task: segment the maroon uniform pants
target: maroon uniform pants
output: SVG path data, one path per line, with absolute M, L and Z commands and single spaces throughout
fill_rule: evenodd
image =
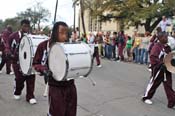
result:
M 20 68 L 19 64 L 13 64 L 13 67 L 15 75 L 15 84 L 16 84 L 15 88 L 14 95 L 21 95 L 21 93 L 24 87 L 24 83 L 26 80 L 26 100 L 28 101 L 32 98 L 34 98 L 34 94 L 35 80 L 35 75 L 23 75 L 21 71 L 20 72 Z
M 4 66 L 6 63 L 6 73 L 9 74 L 10 74 L 11 70 L 11 62 L 10 58 L 6 57 L 4 53 L 2 55 L 2 60 L 0 64 L 0 69 L 1 71 Z
M 93 59 L 96 58 L 97 65 L 100 65 L 101 64 L 100 60 L 98 47 L 95 47 L 94 50 Z
M 143 100 L 150 99 L 152 98 L 155 93 L 157 88 L 158 88 L 161 83 L 163 83 L 163 84 L 165 91 L 168 101 L 168 106 L 172 105 L 173 104 L 174 106 L 175 102 L 175 93 L 172 87 L 172 75 L 171 73 L 167 71 L 165 72 L 162 70 L 160 70 L 156 68 L 152 68 L 153 72 L 152 70 L 152 76 L 146 90 L 145 94 L 143 98 Z
M 124 46 L 121 44 L 119 44 L 118 49 L 118 55 L 122 61 L 124 60 L 123 49 L 124 51 Z
M 76 116 L 77 106 L 77 93 L 76 88 L 74 84 L 72 84 L 72 85 L 60 87 L 54 86 L 49 86 L 49 102 L 50 106 L 49 108 L 49 112 L 48 116 Z

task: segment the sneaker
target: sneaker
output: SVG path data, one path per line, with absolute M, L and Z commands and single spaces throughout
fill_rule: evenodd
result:
M 116 57 L 115 59 L 114 57 L 113 61 L 117 61 Z
M 29 103 L 32 104 L 36 104 L 37 102 L 35 98 L 33 98 L 29 100 Z
M 17 100 L 19 100 L 21 98 L 20 95 L 14 95 L 14 99 Z
M 117 60 L 117 62 L 122 62 L 119 60 Z
M 175 100 L 174 102 L 168 103 L 168 108 L 174 108 L 175 104 Z
M 147 99 L 143 102 L 149 105 L 152 105 L 154 103 L 149 99 Z
M 8 74 L 12 75 L 15 73 L 13 72 L 11 72 Z
M 98 68 L 101 68 L 103 66 L 101 65 L 97 65 Z
M 147 68 L 147 69 L 150 73 L 152 71 L 151 68 Z

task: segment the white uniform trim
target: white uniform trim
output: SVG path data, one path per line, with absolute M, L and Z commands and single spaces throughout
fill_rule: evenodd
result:
M 153 85 L 155 80 L 156 80 L 161 70 L 159 70 L 156 74 L 155 78 L 152 76 L 150 81 L 149 82 L 148 87 L 147 85 L 146 91 L 144 97 L 147 97 L 148 96 L 148 92 L 149 92 Z

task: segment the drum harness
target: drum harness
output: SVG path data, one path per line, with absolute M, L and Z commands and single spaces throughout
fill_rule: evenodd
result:
M 48 67 L 47 63 L 49 50 L 50 50 L 49 45 L 49 41 L 47 42 L 47 46 L 46 50 L 44 50 L 43 56 L 41 62 L 42 65 Z M 45 76 L 44 77 L 45 83 L 47 83 L 49 78 Z
M 19 54 L 18 51 L 20 43 L 18 42 L 14 39 L 13 40 L 11 46 L 13 52 L 14 49 L 13 55 L 16 51 L 17 55 Z M 22 34 L 19 30 L 18 32 L 19 37 L 21 40 L 22 36 Z M 19 64 L 19 60 L 18 59 L 17 64 Z
M 48 58 L 48 54 L 50 49 L 49 46 L 49 40 L 47 43 L 47 47 L 45 51 L 44 49 L 44 51 L 41 63 L 43 65 L 48 65 L 46 63 Z
M 163 60 L 167 54 L 165 51 L 164 47 L 163 50 L 160 52 L 159 57 L 159 58 L 163 57 Z M 152 84 L 158 76 L 161 70 L 162 70 L 163 64 L 162 64 L 156 74 L 152 81 Z M 167 81 L 166 76 L 166 71 L 164 69 L 164 82 Z

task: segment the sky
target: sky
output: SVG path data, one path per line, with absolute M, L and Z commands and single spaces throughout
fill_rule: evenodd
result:
M 12 18 L 18 15 L 16 15 L 16 14 L 22 11 L 24 11 L 28 8 L 32 8 L 37 2 L 41 2 L 43 7 L 49 10 L 51 14 L 51 16 L 49 20 L 50 21 L 44 24 L 47 25 L 52 25 L 52 21 L 54 20 L 55 8 L 56 0 L 0 0 L 1 1 L 0 12 L 0 19 L 5 20 L 7 18 Z M 57 21 L 64 21 L 70 26 L 74 25 L 73 24 L 73 15 L 72 0 L 58 0 L 57 18 Z

